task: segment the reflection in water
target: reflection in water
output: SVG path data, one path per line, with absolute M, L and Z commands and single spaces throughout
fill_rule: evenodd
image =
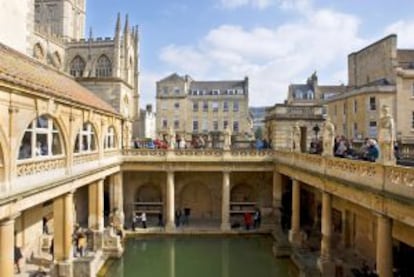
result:
M 221 247 L 221 264 L 222 272 L 221 277 L 229 277 L 229 240 L 222 240 Z
M 169 271 L 170 273 L 169 277 L 175 277 L 175 243 L 175 239 L 171 239 L 168 244 L 169 246 Z
M 126 242 L 124 254 L 122 258 L 113 262 L 105 277 L 127 277 L 131 276 L 148 277 L 237 277 L 281 277 L 288 276 L 289 261 L 285 260 L 279 260 L 274 258 L 271 251 L 272 243 L 272 238 L 262 236 L 234 237 L 201 236 L 197 237 L 181 236 L 172 238 L 165 237 L 161 238 L 130 239 Z

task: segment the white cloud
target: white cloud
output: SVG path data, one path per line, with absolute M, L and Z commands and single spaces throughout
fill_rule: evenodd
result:
M 251 6 L 258 9 L 263 9 L 267 8 L 271 6 L 276 6 L 276 5 L 285 10 L 295 10 L 300 12 L 304 12 L 311 8 L 312 0 L 220 0 L 221 7 L 228 9 L 233 9 L 245 6 Z
M 385 35 L 390 35 L 388 34 L 394 33 L 398 35 L 398 47 L 405 48 L 414 48 L 414 36 L 412 35 L 414 32 L 414 21 L 407 21 L 401 20 L 391 24 L 385 28 Z
M 228 9 L 237 8 L 243 6 L 250 5 L 254 7 L 259 9 L 263 9 L 275 4 L 278 0 L 220 0 L 221 6 Z
M 190 75 L 196 79 L 242 79 L 245 75 L 250 77 L 250 106 L 267 105 L 283 102 L 286 97 L 288 85 L 293 82 L 303 82 L 314 70 L 318 70 L 325 80 L 334 80 L 334 84 L 339 84 L 339 81 L 346 82 L 346 58 L 349 53 L 364 45 L 365 41 L 358 37 L 359 20 L 354 16 L 326 9 L 312 10 L 311 14 L 301 13 L 302 17 L 296 21 L 283 24 L 273 28 L 258 27 L 251 29 L 246 29 L 240 26 L 228 25 L 223 25 L 211 30 L 199 41 L 193 45 L 171 45 L 164 48 L 159 57 L 171 67 Z

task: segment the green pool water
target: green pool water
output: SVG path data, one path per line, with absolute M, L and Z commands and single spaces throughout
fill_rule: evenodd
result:
M 121 259 L 113 260 L 108 263 L 104 277 L 120 277 L 124 276 L 147 277 L 252 277 L 290 276 L 289 271 L 290 264 L 288 260 L 274 258 L 271 251 L 272 243 L 271 238 L 262 236 L 230 237 L 165 237 L 130 239 L 126 242 L 124 255 Z

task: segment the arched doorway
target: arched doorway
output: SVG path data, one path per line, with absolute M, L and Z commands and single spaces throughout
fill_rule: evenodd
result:
M 234 186 L 231 190 L 231 202 L 255 202 L 256 200 L 256 194 L 254 190 L 251 186 L 244 184 L 239 184 Z
M 148 184 L 140 187 L 138 189 L 135 195 L 135 202 L 162 202 L 161 192 L 159 188 L 157 186 Z
M 180 200 L 179 205 L 175 208 L 180 209 L 190 208 L 190 214 L 191 218 L 202 219 L 207 219 L 212 217 L 212 204 L 211 193 L 206 185 L 199 183 L 193 184 L 187 184 L 181 191 L 180 196 Z
M 157 222 L 162 220 L 163 215 L 164 211 L 163 210 L 163 206 L 162 195 L 160 187 L 155 185 L 149 184 L 145 184 L 147 185 L 140 186 L 137 190 L 135 194 L 133 206 L 133 214 L 140 215 L 145 212 L 147 216 L 147 220 L 148 224 L 157 224 Z

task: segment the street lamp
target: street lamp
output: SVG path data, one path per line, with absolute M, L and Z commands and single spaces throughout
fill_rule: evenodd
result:
M 317 123 L 313 128 L 314 133 L 315 131 L 315 137 L 317 141 L 318 139 L 318 134 L 320 130 L 320 128 Z

